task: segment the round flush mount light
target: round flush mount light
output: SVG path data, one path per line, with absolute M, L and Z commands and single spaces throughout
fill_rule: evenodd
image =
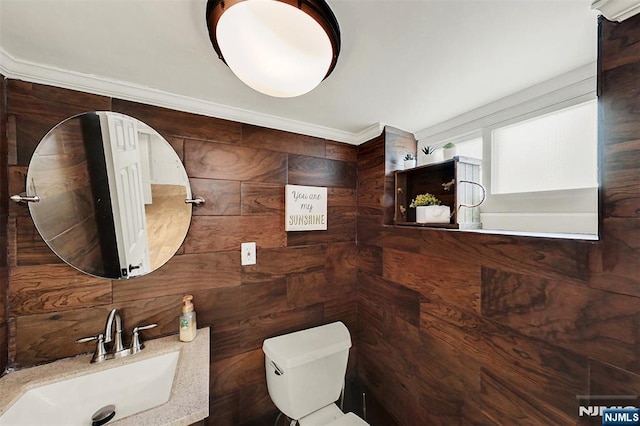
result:
M 238 78 L 251 88 L 270 96 L 287 98 L 302 95 L 312 90 L 334 70 L 340 50 L 340 30 L 335 16 L 325 1 L 319 0 L 208 0 L 206 12 L 207 25 L 211 42 L 220 59 L 224 61 Z

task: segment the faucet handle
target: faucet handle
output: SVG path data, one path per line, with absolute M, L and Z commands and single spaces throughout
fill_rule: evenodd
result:
M 84 343 L 89 342 L 95 340 L 97 341 L 96 349 L 94 353 L 92 358 L 91 363 L 96 363 L 104 361 L 106 358 L 106 352 L 104 344 L 104 336 L 102 333 L 95 336 L 85 337 L 76 340 L 76 343 Z
M 144 349 L 144 344 L 140 341 L 139 332 L 141 330 L 145 330 L 157 327 L 159 325 L 156 323 L 142 326 L 137 326 L 133 329 L 132 334 L 132 341 L 130 351 L 131 355 L 137 353 Z

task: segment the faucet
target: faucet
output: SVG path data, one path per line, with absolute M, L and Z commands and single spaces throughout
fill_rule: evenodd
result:
M 119 358 L 142 351 L 144 347 L 139 336 L 139 331 L 157 327 L 157 323 L 142 326 L 138 326 L 133 329 L 131 348 L 125 348 L 122 339 L 122 320 L 120 315 L 116 309 L 112 309 L 107 318 L 104 333 L 101 333 L 96 336 L 86 337 L 76 340 L 76 343 L 83 343 L 95 340 L 97 344 L 91 363 L 99 363 L 108 359 Z
M 111 343 L 111 345 L 108 352 L 112 354 L 114 358 L 119 358 L 130 354 L 130 349 L 125 349 L 122 340 L 122 322 L 120 314 L 117 311 L 117 309 L 112 309 L 107 318 L 104 335 L 104 344 Z M 114 318 L 115 320 L 115 336 L 114 333 Z

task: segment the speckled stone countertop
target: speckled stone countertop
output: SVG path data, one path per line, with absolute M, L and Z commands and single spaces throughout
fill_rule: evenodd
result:
M 28 390 L 44 385 L 108 369 L 140 360 L 180 350 L 180 355 L 175 373 L 171 396 L 168 402 L 146 411 L 108 423 L 110 425 L 126 426 L 189 425 L 199 421 L 209 416 L 209 355 L 210 349 L 209 328 L 197 329 L 197 337 L 190 343 L 180 342 L 177 335 L 145 341 L 145 349 L 140 353 L 122 358 L 109 360 L 98 364 L 90 364 L 91 355 L 84 355 L 59 360 L 51 363 L 9 373 L 0 379 L 0 416 Z

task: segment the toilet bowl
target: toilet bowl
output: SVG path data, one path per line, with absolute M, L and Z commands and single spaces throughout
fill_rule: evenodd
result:
M 296 421 L 301 426 L 368 426 L 366 422 L 351 412 L 346 414 L 334 403 L 339 399 L 343 389 L 351 339 L 347 328 L 341 321 L 267 339 L 263 343 L 267 384 L 270 397 L 278 409 L 289 418 Z

